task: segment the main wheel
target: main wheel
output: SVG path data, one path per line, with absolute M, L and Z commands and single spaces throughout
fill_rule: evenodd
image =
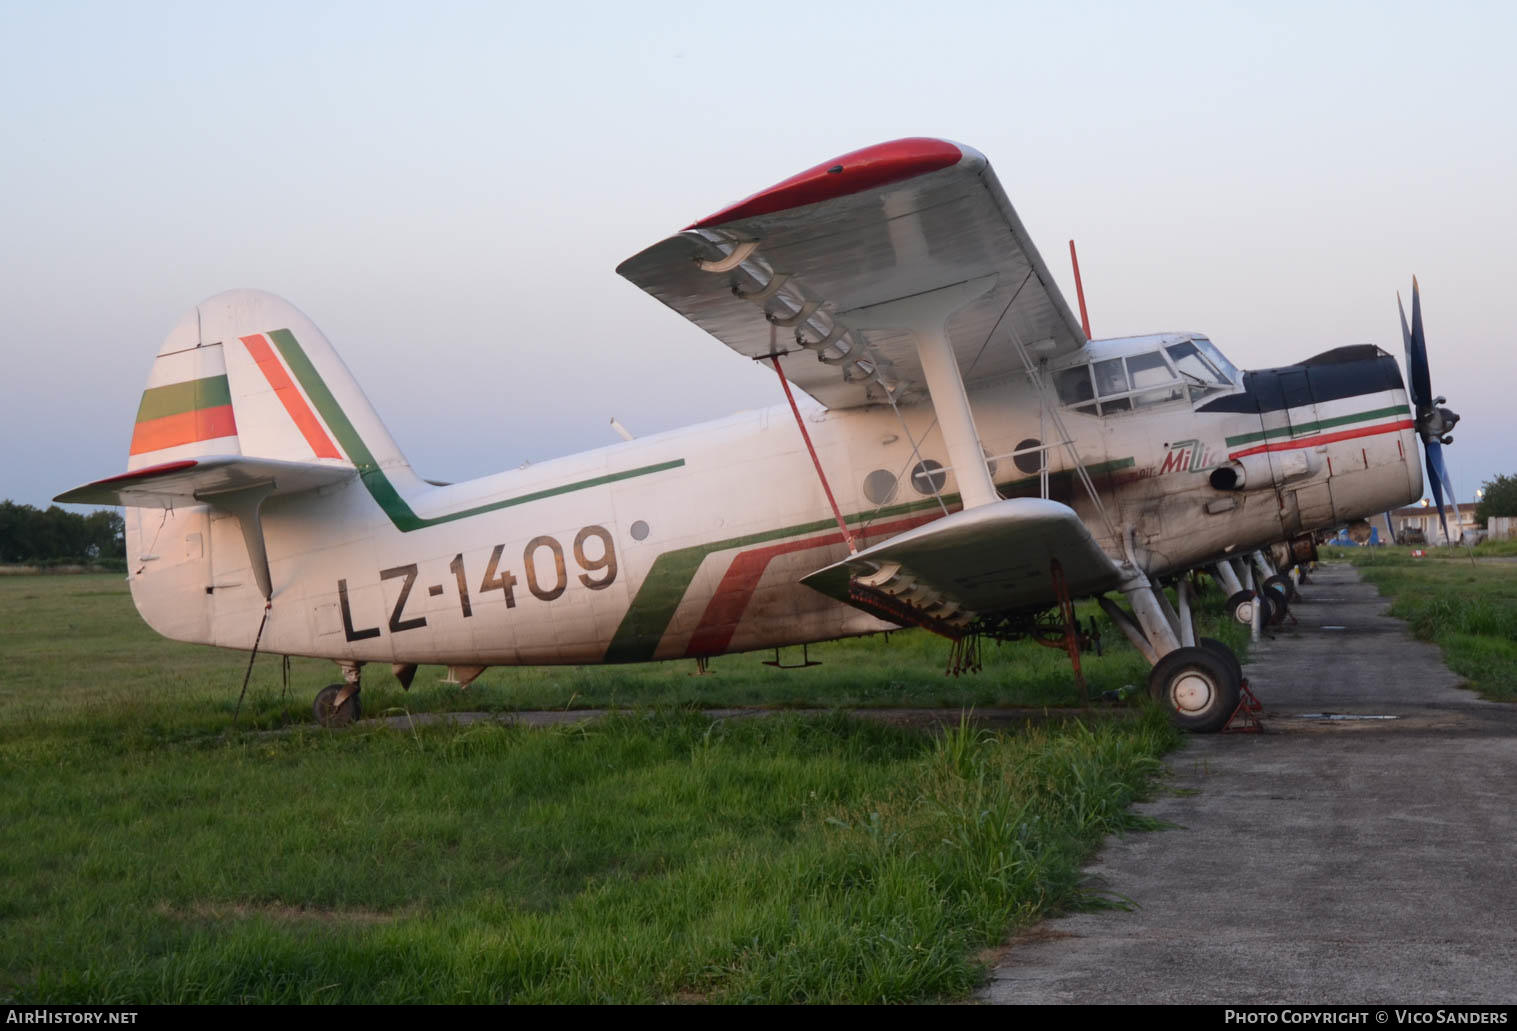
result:
M 1232 649 L 1220 640 L 1205 637 L 1201 637 L 1196 640 L 1198 646 L 1209 651 L 1223 659 L 1228 665 L 1237 681 L 1241 685 L 1243 678 L 1241 663 L 1236 654 Z
M 1288 613 L 1288 604 L 1286 592 L 1277 586 L 1269 585 L 1267 581 L 1262 593 L 1270 601 L 1267 609 L 1268 615 L 1268 625 L 1278 625 L 1283 623 Z M 1264 621 L 1264 616 L 1261 612 L 1261 625 Z
M 1300 601 L 1299 592 L 1295 590 L 1295 586 L 1290 577 L 1284 574 L 1277 574 L 1270 577 L 1263 582 L 1263 586 L 1267 588 L 1277 588 L 1282 591 L 1289 602 Z
M 322 689 L 316 696 L 313 707 L 313 714 L 318 724 L 325 727 L 337 727 L 344 726 L 361 718 L 361 707 L 358 691 L 353 692 L 341 705 L 336 705 L 336 699 L 346 685 L 338 683 L 330 685 Z
M 1228 662 L 1220 655 L 1205 647 L 1181 647 L 1166 654 L 1151 670 L 1148 681 L 1150 695 L 1168 711 L 1172 722 L 1181 729 L 1201 733 L 1217 732 L 1225 727 L 1237 707 L 1240 697 L 1240 684 Z
M 1252 591 L 1242 590 L 1229 597 L 1225 609 L 1229 618 L 1245 626 L 1251 626 L 1254 605 L 1260 606 L 1260 617 L 1259 622 L 1261 627 L 1269 625 L 1272 615 L 1272 606 L 1267 598 L 1256 596 Z

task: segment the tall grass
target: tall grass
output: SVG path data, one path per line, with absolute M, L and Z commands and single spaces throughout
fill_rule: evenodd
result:
M 1450 668 L 1466 679 L 1468 685 L 1490 700 L 1517 701 L 1517 565 L 1502 560 L 1476 563 L 1414 559 L 1402 549 L 1367 549 L 1351 553 L 1350 558 L 1363 577 L 1392 599 L 1391 614 L 1408 622 L 1417 638 L 1438 643 Z
M 786 715 L 715 723 L 696 714 L 649 713 L 542 731 L 496 725 L 280 735 L 7 772 L 15 789 L 0 804 L 9 842 L 0 861 L 1 989 L 15 1001 L 176 1002 L 664 1001 L 885 1002 L 962 996 L 984 979 L 976 953 L 1041 915 L 1087 901 L 1078 866 L 1106 833 L 1143 825 L 1126 807 L 1145 792 L 1175 734 L 1156 712 L 1135 720 L 990 732 L 966 724 L 939 737 L 844 717 Z
M 0 707 L 0 998 L 20 1002 L 664 1002 L 673 1001 L 858 1002 L 960 998 L 984 979 L 977 955 L 1016 928 L 1060 908 L 1101 901 L 1080 882 L 1079 865 L 1106 833 L 1144 825 L 1130 811 L 1177 737 L 1156 712 L 1121 713 L 1086 724 L 1069 717 L 991 733 L 968 719 L 943 734 L 829 713 L 718 720 L 683 708 L 695 696 L 713 703 L 811 701 L 805 674 L 719 659 L 717 677 L 688 678 L 686 668 L 597 672 L 586 682 L 631 709 L 593 723 L 537 729 L 491 723 L 393 728 L 374 722 L 332 734 L 301 723 L 310 686 L 329 677 L 323 663 L 296 662 L 293 698 L 282 701 L 277 660 L 259 664 L 250 696 L 253 718 L 230 727 L 243 656 L 162 642 L 138 621 L 118 580 L 61 576 L 0 583 L 0 645 L 6 653 Z M 1030 646 L 991 657 L 1023 670 L 1002 680 L 944 679 L 937 643 L 893 634 L 889 641 L 839 643 L 830 680 L 810 681 L 825 698 L 866 698 L 878 704 L 1074 699 L 1062 653 Z M 484 706 L 454 689 L 399 690 L 366 686 L 368 709 Z M 1143 674 L 1129 649 L 1112 648 L 1097 686 Z M 677 704 L 651 709 L 644 702 L 672 681 Z

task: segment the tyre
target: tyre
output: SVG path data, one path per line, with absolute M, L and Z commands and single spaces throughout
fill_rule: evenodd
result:
M 1288 604 L 1286 593 L 1277 586 L 1265 585 L 1263 592 L 1268 601 L 1268 625 L 1278 625 L 1284 622 L 1288 611 Z M 1261 626 L 1266 624 L 1261 612 Z
M 1298 601 L 1300 597 L 1290 577 L 1284 574 L 1277 574 L 1266 579 L 1262 585 L 1266 588 L 1276 588 L 1282 591 L 1288 602 Z
M 1165 708 L 1174 724 L 1182 729 L 1198 733 L 1218 732 L 1227 724 L 1237 707 L 1240 699 L 1240 683 L 1226 659 L 1207 647 L 1180 647 L 1163 656 L 1150 672 L 1148 684 L 1151 697 Z
M 1211 638 L 1202 637 L 1197 639 L 1197 645 L 1224 659 L 1233 673 L 1235 678 L 1241 685 L 1243 678 L 1241 663 L 1234 651 L 1222 641 Z
M 1253 606 L 1257 604 L 1260 608 L 1260 627 L 1269 625 L 1273 614 L 1269 598 L 1257 598 L 1252 591 L 1245 590 L 1234 593 L 1227 601 L 1225 610 L 1228 618 L 1244 626 L 1251 626 Z
M 334 704 L 339 694 L 344 689 L 345 684 L 332 684 L 322 689 L 316 696 L 313 706 L 313 714 L 318 724 L 325 727 L 336 727 L 345 726 L 361 718 L 361 706 L 357 690 L 339 706 Z

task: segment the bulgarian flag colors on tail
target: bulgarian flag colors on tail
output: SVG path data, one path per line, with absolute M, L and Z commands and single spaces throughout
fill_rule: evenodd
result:
M 149 388 L 144 392 L 137 415 L 129 453 L 134 456 L 212 439 L 235 436 L 237 432 L 227 376 L 222 374 Z

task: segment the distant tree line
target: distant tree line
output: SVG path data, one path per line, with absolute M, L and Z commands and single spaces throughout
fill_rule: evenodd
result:
M 1517 475 L 1498 475 L 1483 485 L 1482 497 L 1476 508 L 1476 520 L 1484 524 L 1491 516 L 1517 516 Z
M 67 511 L 56 505 L 44 510 L 6 500 L 0 503 L 0 564 L 52 565 L 69 564 L 91 564 L 123 569 L 125 562 L 124 519 L 116 510 L 100 509 L 85 515 Z

